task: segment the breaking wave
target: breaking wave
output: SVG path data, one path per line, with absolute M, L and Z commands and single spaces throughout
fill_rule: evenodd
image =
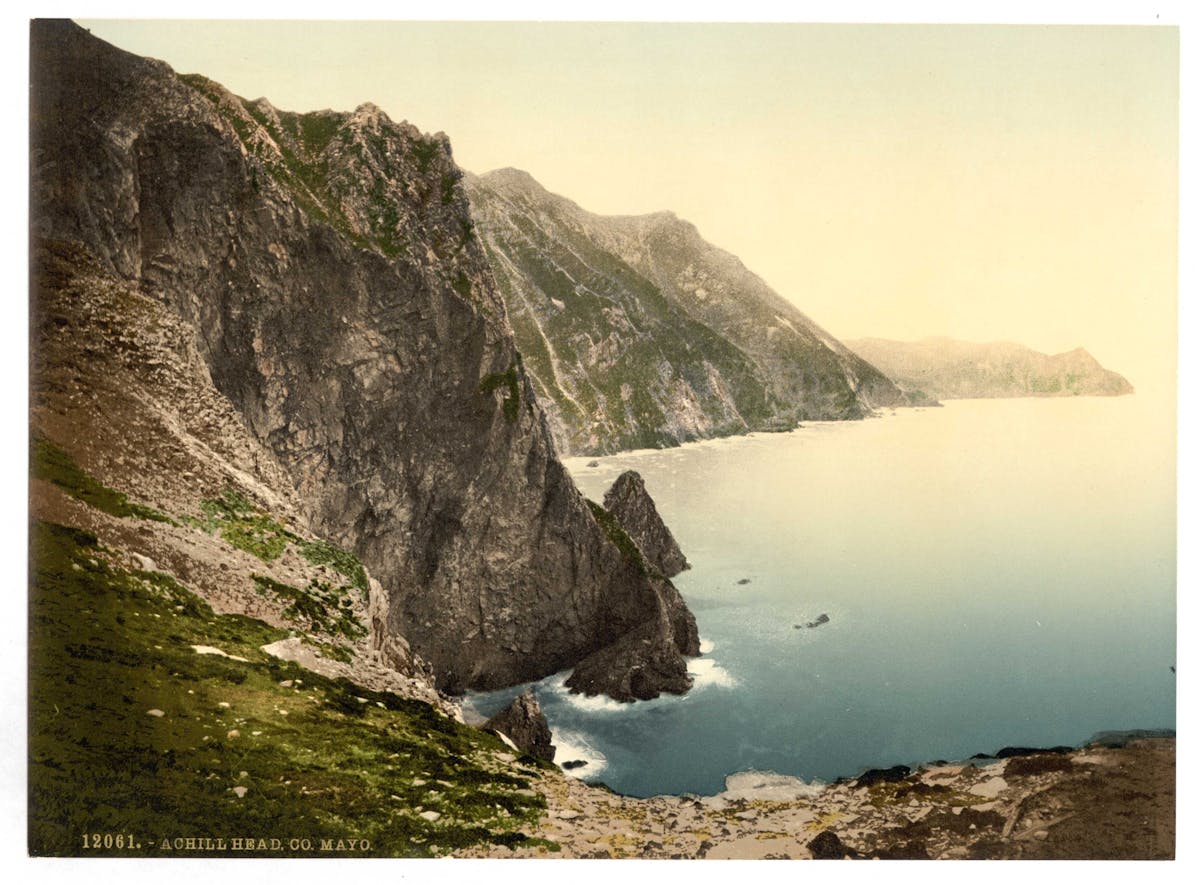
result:
M 555 761 L 567 774 L 580 779 L 594 777 L 607 767 L 607 759 L 604 754 L 588 741 L 587 737 L 579 732 L 571 730 L 553 730 L 552 741 L 556 748 Z M 583 762 L 583 765 L 565 766 L 573 762 Z
M 693 691 L 710 686 L 730 688 L 735 687 L 738 683 L 737 679 L 714 660 L 706 658 L 688 660 L 688 672 L 693 678 Z

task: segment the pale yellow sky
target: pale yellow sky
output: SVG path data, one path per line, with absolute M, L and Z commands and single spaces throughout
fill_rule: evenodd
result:
M 164 59 L 179 71 L 204 73 L 245 97 L 264 96 L 288 110 L 349 109 L 369 99 L 395 118 L 449 134 L 459 163 L 474 172 L 514 165 L 593 212 L 632 213 L 669 209 L 686 218 L 838 337 L 950 335 L 971 340 L 1010 339 L 1051 353 L 1082 346 L 1140 387 L 1173 385 L 1175 363 L 1179 32 L 1173 28 L 1132 27 L 439 23 L 83 21 L 95 34 L 131 51 Z

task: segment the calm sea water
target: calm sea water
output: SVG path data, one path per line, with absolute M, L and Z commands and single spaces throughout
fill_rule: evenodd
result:
M 674 580 L 695 613 L 706 653 L 690 665 L 697 682 L 688 695 L 626 705 L 567 694 L 561 673 L 534 685 L 560 748 L 556 761 L 583 760 L 575 773 L 633 795 L 718 792 L 727 774 L 754 768 L 825 781 L 872 767 L 969 756 L 1009 745 L 1076 744 L 1100 730 L 1175 726 L 1175 499 L 1173 418 L 1163 405 L 1137 397 L 954 401 L 939 409 L 904 410 L 862 422 L 812 423 L 790 434 L 745 437 L 599 458 L 567 462 L 583 493 L 597 500 L 622 470 L 637 470 L 694 567 Z M 478 713 L 491 714 L 518 691 L 514 689 L 469 698 Z M 829 623 L 806 628 L 823 613 Z

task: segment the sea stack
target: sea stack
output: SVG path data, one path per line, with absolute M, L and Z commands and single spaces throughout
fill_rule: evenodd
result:
M 531 755 L 549 762 L 554 760 L 556 749 L 551 742 L 552 735 L 547 721 L 534 694 L 529 690 L 514 699 L 512 703 L 487 721 L 483 728 L 499 732 L 510 739 L 519 749 Z
M 648 564 L 664 576 L 670 578 L 690 567 L 676 540 L 661 518 L 652 499 L 646 490 L 642 477 L 635 471 L 630 470 L 621 474 L 604 497 L 604 508 L 615 517 L 641 551 Z

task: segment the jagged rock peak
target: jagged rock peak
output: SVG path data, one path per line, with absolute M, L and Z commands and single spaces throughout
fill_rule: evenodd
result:
M 604 508 L 614 516 L 637 546 L 650 566 L 666 577 L 671 577 L 690 567 L 676 540 L 661 518 L 653 500 L 647 491 L 642 477 L 636 471 L 630 470 L 621 474 L 604 496 Z
M 552 735 L 547 721 L 534 694 L 530 691 L 526 691 L 513 700 L 511 704 L 489 719 L 483 727 L 500 733 L 507 737 L 522 751 L 549 762 L 554 760 L 556 749 L 552 742 Z
M 381 118 L 390 121 L 385 112 L 372 102 L 363 102 L 355 109 L 354 114 L 357 117 L 374 118 Z
M 478 177 L 494 184 L 507 184 L 511 186 L 522 186 L 534 190 L 542 190 L 541 185 L 526 171 L 512 167 L 502 167 L 482 174 Z

